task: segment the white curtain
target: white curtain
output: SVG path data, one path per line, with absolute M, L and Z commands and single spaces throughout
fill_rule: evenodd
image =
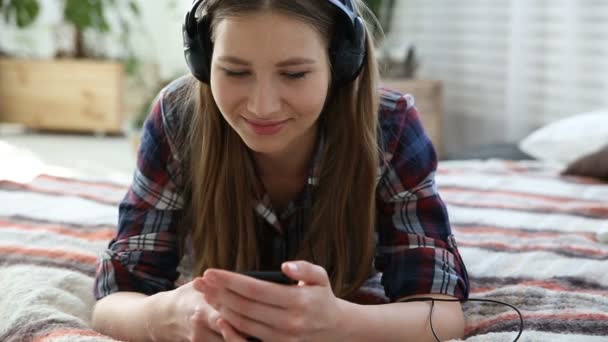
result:
M 535 128 L 563 117 L 587 111 L 608 107 L 608 0 L 507 0 L 503 1 L 473 0 L 402 0 L 397 2 L 388 41 L 394 44 L 407 44 L 415 47 L 421 62 L 419 77 L 442 80 L 445 85 L 445 147 L 448 153 L 461 150 L 464 146 L 498 142 L 517 142 Z

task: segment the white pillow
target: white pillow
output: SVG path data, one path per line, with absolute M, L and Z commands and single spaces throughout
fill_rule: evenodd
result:
M 532 133 L 519 143 L 519 147 L 522 151 L 539 160 L 553 162 L 568 164 L 585 155 L 595 152 L 604 146 L 608 145 L 608 110 L 580 114 L 560 120 L 542 127 Z

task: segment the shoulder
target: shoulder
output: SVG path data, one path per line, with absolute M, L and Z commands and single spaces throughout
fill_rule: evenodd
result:
M 408 158 L 413 157 L 421 153 L 435 153 L 431 141 L 425 132 L 417 109 L 415 105 L 415 98 L 410 94 L 402 93 L 390 88 L 380 87 L 379 90 L 380 103 L 378 116 L 379 124 L 379 142 L 385 153 L 392 155 L 401 149 L 401 158 Z
M 176 79 L 171 82 L 161 90 L 158 97 L 162 113 L 163 120 L 168 130 L 174 129 L 180 125 L 181 121 L 185 119 L 185 113 L 192 109 L 191 99 L 190 97 L 195 86 L 196 88 L 196 83 L 191 75 L 185 75 Z
M 187 74 L 175 79 L 166 85 L 159 93 L 159 99 L 163 107 L 164 114 L 167 118 L 171 118 L 176 114 L 176 111 L 183 110 L 186 105 L 185 100 L 187 100 L 196 84 L 196 82 L 190 74 Z
M 159 92 L 154 101 L 144 125 L 139 149 L 137 166 L 140 174 L 144 174 L 150 179 L 157 183 L 164 183 L 169 177 L 178 188 L 183 188 L 183 174 L 186 157 L 185 149 L 187 118 L 191 117 L 192 108 L 190 98 L 191 90 L 196 84 L 191 82 L 189 77 L 185 76 L 172 81 Z
M 176 158 L 181 159 L 176 153 L 179 148 L 177 147 L 185 135 L 184 129 L 188 126 L 186 120 L 191 116 L 189 115 L 194 109 L 191 96 L 193 91 L 196 87 L 196 82 L 191 75 L 184 75 L 172 81 L 159 92 L 155 105 L 157 107 L 164 131 L 169 144 L 171 147 Z
M 411 94 L 403 93 L 392 88 L 381 86 L 378 89 L 380 100 L 380 107 L 381 113 L 387 114 L 388 113 L 397 112 L 395 113 L 406 111 L 414 106 L 414 98 Z

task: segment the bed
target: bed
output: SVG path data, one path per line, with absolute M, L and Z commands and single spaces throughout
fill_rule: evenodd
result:
M 471 297 L 504 301 L 518 307 L 524 315 L 525 329 L 520 341 L 608 341 L 608 243 L 605 236 L 608 232 L 608 185 L 588 178 L 560 176 L 557 168 L 536 161 L 470 160 L 441 162 L 437 174 L 438 187 L 447 205 L 456 238 L 470 275 Z M 114 233 L 118 204 L 126 189 L 126 184 L 42 175 L 22 183 L 0 178 L 0 341 L 113 341 L 90 329 L 90 315 L 94 302 L 92 288 L 96 257 Z M 466 302 L 464 306 L 466 317 L 466 341 L 512 341 L 517 334 L 519 319 L 511 308 L 489 303 Z M 379 294 L 372 286 L 368 295 Z

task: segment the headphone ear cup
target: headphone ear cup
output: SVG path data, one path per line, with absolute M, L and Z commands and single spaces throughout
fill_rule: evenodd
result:
M 366 54 L 366 33 L 364 24 L 361 18 L 357 17 L 354 21 L 354 25 L 351 32 L 347 32 L 344 25 L 337 25 L 330 49 L 330 58 L 332 65 L 332 71 L 333 81 L 335 84 L 342 85 L 353 81 L 359 74 L 363 66 Z
M 209 20 L 207 16 L 198 19 L 194 28 L 194 34 L 190 34 L 187 28 L 187 24 L 184 24 L 182 29 L 183 33 L 184 47 L 184 53 L 187 64 L 192 74 L 200 81 L 204 83 L 210 83 L 210 71 L 212 51 L 213 48 L 210 37 L 210 33 Z
M 366 59 L 367 51 L 367 37 L 365 25 L 361 17 L 357 17 L 355 20 L 354 31 L 354 40 L 355 44 L 354 59 L 354 72 L 353 79 L 357 77 L 360 73 Z

